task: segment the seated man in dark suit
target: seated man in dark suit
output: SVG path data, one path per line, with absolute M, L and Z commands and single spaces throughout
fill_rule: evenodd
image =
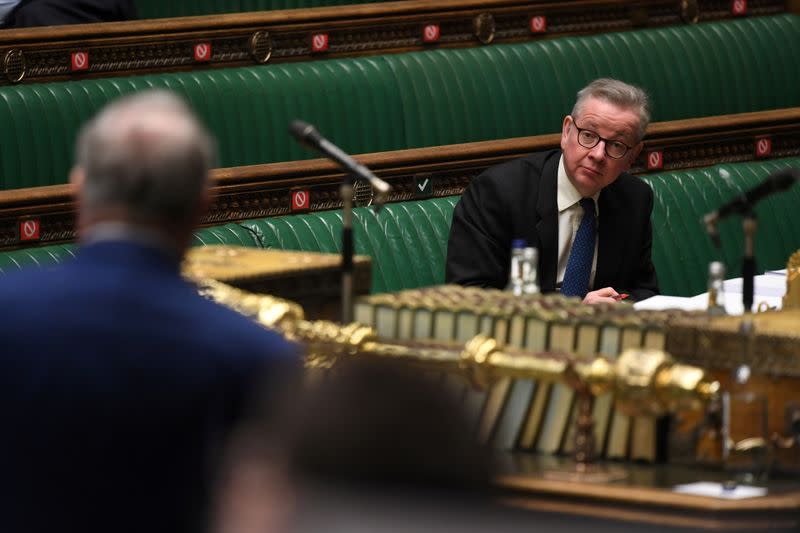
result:
M 626 172 L 641 150 L 643 137 L 649 121 L 648 98 L 641 89 L 613 79 L 598 79 L 580 91 L 571 114 L 566 116 L 562 124 L 561 150 L 546 151 L 489 168 L 470 184 L 454 211 L 448 246 L 446 280 L 450 283 L 502 288 L 507 284 L 512 240 L 520 238 L 539 250 L 538 272 L 542 292 L 560 290 L 563 294 L 582 297 L 585 303 L 617 302 L 627 293 L 638 301 L 658 293 L 656 274 L 651 258 L 652 229 L 650 219 L 653 203 L 653 193 L 648 185 Z
M 47 270 L 23 271 L 0 280 L 0 300 L 5 311 L 0 326 L 0 417 L 3 437 L 0 441 L 0 529 L 5 533 L 52 531 L 141 531 L 197 532 L 205 530 L 209 487 L 214 483 L 216 460 L 233 423 L 242 416 L 250 394 L 272 391 L 298 368 L 297 348 L 250 320 L 199 296 L 194 286 L 181 278 L 180 261 L 208 201 L 208 173 L 216 158 L 214 142 L 181 100 L 164 91 L 135 94 L 113 103 L 82 129 L 76 148 L 77 164 L 70 177 L 78 192 L 80 249 L 75 260 Z

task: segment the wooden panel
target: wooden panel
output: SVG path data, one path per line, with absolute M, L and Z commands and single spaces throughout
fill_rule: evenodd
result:
M 681 2 L 673 0 L 581 0 L 532 2 L 521 0 L 408 0 L 398 2 L 205 16 L 8 30 L 0 31 L 0 59 L 3 69 L 0 85 L 51 80 L 224 67 L 271 62 L 300 61 L 326 57 L 341 57 L 402 52 L 433 47 L 463 47 L 573 35 L 692 23 L 733 17 L 731 3 L 718 0 L 693 0 Z M 770 15 L 785 12 L 783 0 L 760 0 L 747 3 L 747 16 Z M 325 51 L 313 51 L 312 36 L 322 33 L 327 35 Z M 435 40 L 425 40 L 424 27 L 436 24 Z M 81 53 L 81 64 L 86 66 L 76 71 L 73 64 L 73 53 Z M 202 53 L 197 55 L 195 46 L 201 46 Z

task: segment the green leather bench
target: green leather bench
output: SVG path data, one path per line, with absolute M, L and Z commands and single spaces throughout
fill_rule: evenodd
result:
M 75 256 L 76 244 L 60 244 L 43 247 L 25 248 L 17 250 L 0 253 L 0 273 L 4 274 L 27 268 L 46 268 L 55 264 L 70 260 Z
M 391 0 L 235 0 L 174 0 L 167 2 L 160 0 L 136 0 L 136 5 L 138 16 L 143 19 L 194 16 L 217 14 L 272 10 L 296 9 L 354 4 L 385 2 Z
M 654 189 L 653 234 L 653 259 L 663 294 L 690 296 L 706 291 L 708 265 L 711 260 L 722 259 L 728 268 L 727 278 L 740 277 L 743 251 L 743 234 L 740 216 L 732 216 L 719 223 L 722 245 L 721 254 L 715 250 L 705 232 L 702 217 L 737 195 L 754 187 L 770 174 L 788 166 L 800 168 L 800 157 L 778 160 L 736 164 L 726 164 L 686 171 L 660 173 L 643 177 Z M 796 185 L 788 191 L 767 197 L 757 205 L 758 229 L 755 237 L 758 272 L 768 269 L 784 269 L 789 256 L 800 248 L 800 221 L 797 216 L 800 199 L 800 186 Z M 721 174 L 721 170 L 730 174 L 727 179 Z
M 800 16 L 780 15 L 668 28 L 555 39 L 478 48 L 434 50 L 404 54 L 131 77 L 0 87 L 0 153 L 0 190 L 65 182 L 72 160 L 72 148 L 78 127 L 109 101 L 123 94 L 151 87 L 170 88 L 185 96 L 220 141 L 220 166 L 226 167 L 310 158 L 317 155 L 297 145 L 285 131 L 290 120 L 305 119 L 350 153 L 365 153 L 557 132 L 564 115 L 570 111 L 576 91 L 593 78 L 609 75 L 642 85 L 652 94 L 655 121 L 800 106 Z
M 656 174 L 644 177 L 654 190 L 653 230 L 654 234 L 653 257 L 663 294 L 690 296 L 705 291 L 708 262 L 720 258 L 703 230 L 702 216 L 736 195 L 755 186 L 771 173 L 787 166 L 800 167 L 800 157 L 782 160 L 720 165 L 705 168 Z M 458 200 L 457 196 L 389 204 L 377 213 L 370 208 L 355 208 L 354 213 L 356 253 L 373 257 L 372 292 L 385 292 L 443 283 L 448 233 L 453 209 Z M 195 235 L 193 245 L 230 244 L 267 248 L 330 252 L 340 251 L 341 211 L 336 210 L 246 221 L 201 229 Z M 788 256 L 800 247 L 800 222 L 796 215 L 800 199 L 800 185 L 786 192 L 766 198 L 758 205 L 759 229 L 756 240 L 756 253 L 759 270 L 784 268 Z M 45 266 L 68 258 L 73 254 L 74 244 L 16 250 L 0 254 L 0 273 L 30 265 Z M 739 276 L 742 251 L 742 231 L 739 217 L 732 217 L 719 224 L 723 246 L 721 257 L 729 267 L 729 277 Z M 730 174 L 726 180 L 720 176 L 721 169 Z
M 448 233 L 453 209 L 459 197 L 446 198 L 388 204 L 378 214 L 370 208 L 355 208 L 354 216 L 355 253 L 373 257 L 372 292 L 384 292 L 443 283 Z M 239 223 L 243 227 L 251 229 L 258 239 L 260 247 L 311 251 L 340 252 L 342 218 L 340 210 L 246 221 Z

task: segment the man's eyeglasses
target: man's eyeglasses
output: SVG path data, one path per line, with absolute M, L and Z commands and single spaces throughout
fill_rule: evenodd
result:
M 633 148 L 620 141 L 607 139 L 600 136 L 595 132 L 591 130 L 580 128 L 573 120 L 573 124 L 578 132 L 577 138 L 580 145 L 586 148 L 594 148 L 601 140 L 605 142 L 605 154 L 614 159 L 621 159 L 631 148 Z

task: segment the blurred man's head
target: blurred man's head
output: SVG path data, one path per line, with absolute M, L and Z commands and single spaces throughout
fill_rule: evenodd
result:
M 439 381 L 425 378 L 419 369 L 391 362 L 358 361 L 340 363 L 329 378 L 314 387 L 309 387 L 305 396 L 297 405 L 292 417 L 294 427 L 292 447 L 293 465 L 298 475 L 308 479 L 362 487 L 418 491 L 423 489 L 442 492 L 485 490 L 489 481 L 489 464 L 485 449 L 478 445 L 459 402 L 446 393 Z
M 181 251 L 188 243 L 192 228 L 196 225 L 208 202 L 208 171 L 216 162 L 216 147 L 212 138 L 181 99 L 166 91 L 157 90 L 138 93 L 124 97 L 109 105 L 81 129 L 76 146 L 76 164 L 70 179 L 78 187 L 80 230 L 84 232 L 100 222 L 120 222 L 157 231 L 172 241 Z
M 649 103 L 646 93 L 639 88 L 617 80 L 603 78 L 594 81 L 577 93 L 577 99 L 571 114 L 565 117 L 562 128 L 561 144 L 567 176 L 578 191 L 585 197 L 591 197 L 616 180 L 620 173 L 627 171 L 635 160 L 643 146 L 641 142 L 649 121 Z
M 309 533 L 431 531 L 431 523 L 448 522 L 473 508 L 483 510 L 491 498 L 489 452 L 477 444 L 460 405 L 436 380 L 425 378 L 419 369 L 391 363 L 340 361 L 328 375 L 295 394 L 277 424 L 272 416 L 262 418 L 267 421 L 241 435 L 238 448 L 234 450 L 218 508 L 217 533 L 262 533 L 267 530 Z M 283 436 L 285 455 L 275 454 L 275 436 Z M 454 521 L 452 531 L 461 530 Z

